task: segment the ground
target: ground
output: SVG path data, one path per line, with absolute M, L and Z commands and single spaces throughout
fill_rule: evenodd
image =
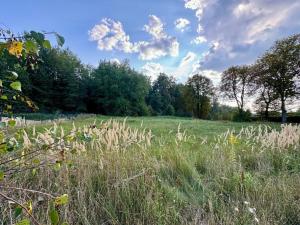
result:
M 68 207 L 58 209 L 62 221 L 66 221 L 70 224 L 199 224 L 250 224 L 300 224 L 300 149 L 299 144 L 300 126 L 286 126 L 281 129 L 279 124 L 239 123 L 223 121 L 210 121 L 171 117 L 131 117 L 125 118 L 117 117 L 82 115 L 73 119 L 55 121 L 56 125 L 45 123 L 27 127 L 20 142 L 23 149 L 51 145 L 50 150 L 37 157 L 41 160 L 56 160 L 55 164 L 33 171 L 28 171 L 14 178 L 13 185 L 34 189 L 38 188 L 56 195 L 67 194 L 69 198 Z M 33 207 L 40 221 L 47 223 L 43 211 L 47 210 L 47 203 L 42 207 L 34 203 Z M 60 158 L 58 163 L 56 157 Z

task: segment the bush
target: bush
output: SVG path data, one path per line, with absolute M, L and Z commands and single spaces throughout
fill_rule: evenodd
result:
M 167 115 L 174 115 L 175 114 L 175 110 L 173 106 L 169 104 L 166 109 L 164 114 Z
M 250 122 L 251 120 L 251 114 L 250 110 L 246 110 L 248 111 L 240 111 L 234 114 L 233 118 L 232 120 L 236 122 Z

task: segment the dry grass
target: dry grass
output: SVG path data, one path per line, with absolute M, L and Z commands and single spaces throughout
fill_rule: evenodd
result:
M 300 126 L 286 125 L 277 130 L 267 126 L 248 127 L 235 131 L 231 129 L 227 132 L 210 137 L 191 132 L 181 125 L 175 130 L 161 134 L 153 132 L 149 129 L 144 129 L 143 121 L 138 128 L 132 128 L 124 121 L 109 120 L 101 123 L 93 123 L 80 127 L 74 126 L 67 130 L 55 124 L 41 133 L 34 130 L 23 132 L 14 140 L 19 143 L 18 154 L 25 154 L 24 158 L 16 163 L 22 170 L 27 166 L 22 164 L 26 159 L 26 151 L 51 145 L 30 161 L 38 159 L 44 165 L 35 171 L 25 170 L 6 180 L 4 185 L 33 189 L 56 194 L 66 193 L 71 198 L 68 206 L 60 211 L 61 216 L 71 224 L 213 224 L 279 224 L 300 224 Z M 33 212 L 45 224 L 50 224 L 46 216 L 48 209 L 47 198 L 38 200 L 39 196 L 17 192 L 7 191 L 7 194 L 26 202 L 29 198 L 33 199 Z M 2 222 L 10 217 L 7 202 L 1 201 Z

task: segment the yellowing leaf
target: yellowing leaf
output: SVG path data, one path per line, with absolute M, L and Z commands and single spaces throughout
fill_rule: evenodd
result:
M 55 199 L 55 205 L 58 205 L 56 206 L 60 205 L 64 205 L 68 203 L 68 196 L 69 195 L 65 194 L 61 196 L 60 196 Z
M 27 208 L 29 213 L 32 214 L 33 210 L 32 203 L 30 200 L 27 205 L 28 205 Z
M 8 50 L 11 55 L 15 55 L 16 57 L 20 57 L 22 55 L 23 43 L 18 41 L 12 41 L 8 46 Z

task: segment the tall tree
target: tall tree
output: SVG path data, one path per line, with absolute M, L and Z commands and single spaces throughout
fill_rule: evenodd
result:
M 37 69 L 29 74 L 31 84 L 28 90 L 24 90 L 39 106 L 42 111 L 54 112 L 54 111 L 58 110 L 66 112 L 75 112 L 84 108 L 82 91 L 84 90 L 83 81 L 85 74 L 86 74 L 84 65 L 81 62 L 69 49 L 63 50 L 56 48 L 40 51 L 40 55 L 42 62 Z
M 258 64 L 260 64 L 261 72 L 261 76 L 260 80 L 265 83 L 277 94 L 279 99 L 281 103 L 281 109 L 282 123 L 286 123 L 287 119 L 286 100 L 294 98 L 299 96 L 299 89 L 300 67 L 300 33 L 281 40 L 276 42 L 274 46 L 268 51 L 258 60 Z
M 211 80 L 203 75 L 198 75 L 198 74 L 188 79 L 186 85 L 185 98 L 189 109 L 193 112 L 194 116 L 198 118 L 207 118 L 210 108 L 210 99 L 213 95 L 214 91 L 214 88 Z
M 257 97 L 254 103 L 256 104 L 257 110 L 258 113 L 267 120 L 269 119 L 270 110 L 277 110 L 277 103 L 278 95 L 268 83 L 265 79 L 262 79 L 263 75 L 263 71 L 262 64 L 257 63 L 251 67 L 252 69 L 252 73 L 255 85 L 256 85 L 256 93 Z
M 147 115 L 148 111 L 145 101 L 145 99 L 148 93 L 150 86 L 147 78 L 143 75 L 130 68 L 126 62 L 120 64 L 111 62 L 101 61 L 97 69 L 95 69 L 91 75 L 88 87 L 89 103 L 89 112 L 98 113 L 109 115 L 132 116 L 138 116 Z
M 238 109 L 240 113 L 244 112 L 245 103 L 245 99 L 253 93 L 254 87 L 253 80 L 251 74 L 251 70 L 249 66 L 233 66 L 223 72 L 220 85 L 220 90 L 224 97 L 228 99 L 233 100 L 236 102 Z
M 147 98 L 147 102 L 155 112 L 156 113 L 160 115 L 170 115 L 174 114 L 174 105 L 175 99 L 176 91 L 176 85 L 175 80 L 174 78 L 163 73 L 162 72 L 154 82 Z

